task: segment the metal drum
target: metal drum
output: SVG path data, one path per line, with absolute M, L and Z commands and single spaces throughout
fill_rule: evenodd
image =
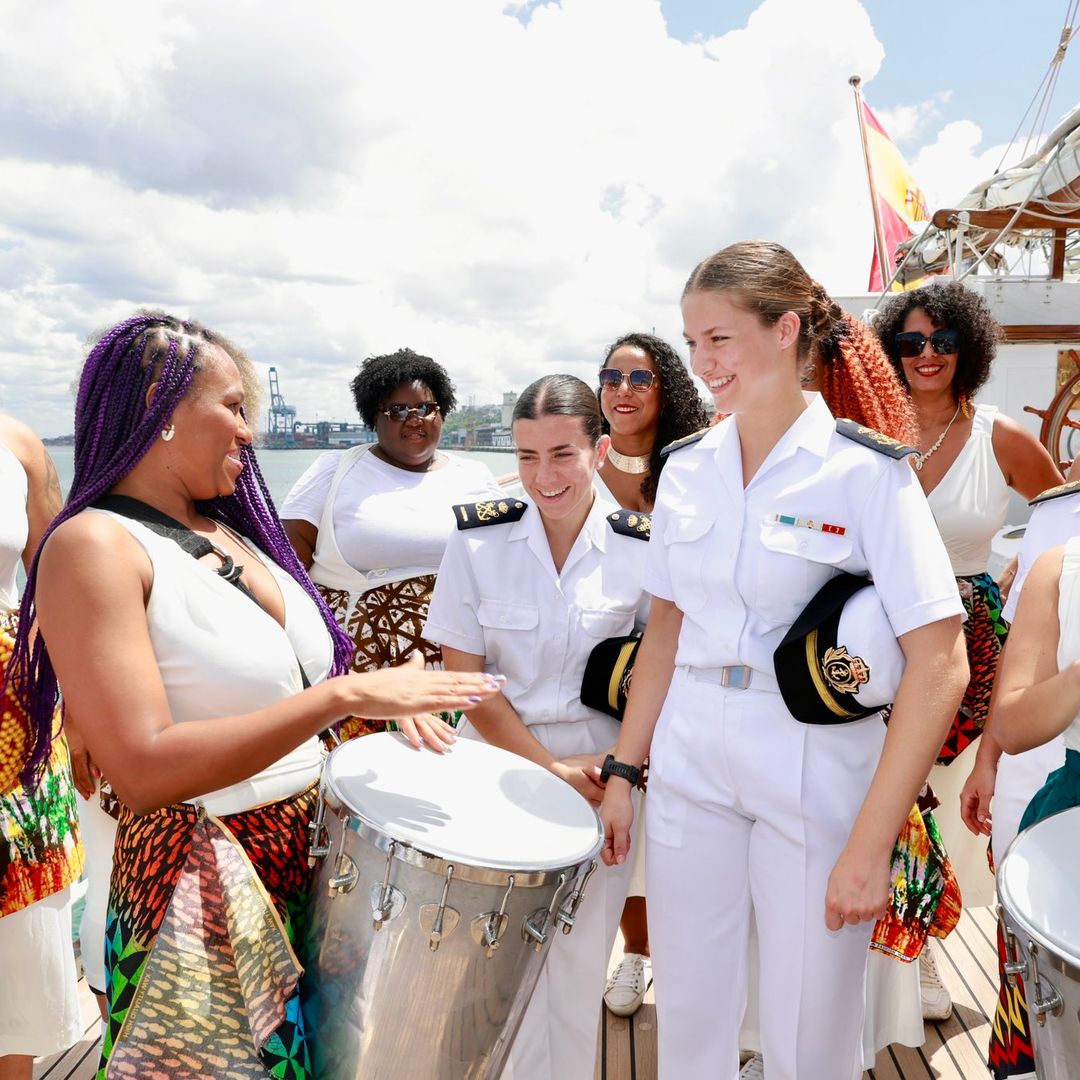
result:
M 596 811 L 570 786 L 528 760 L 478 741 L 462 739 L 445 755 L 411 748 L 400 735 L 385 733 L 358 738 L 334 749 L 325 766 L 311 854 L 323 860 L 316 880 L 313 913 L 301 951 L 306 970 L 302 986 L 305 1016 L 313 1037 L 316 1077 L 337 1080 L 416 1077 L 425 1080 L 473 1080 L 499 1076 L 554 934 L 570 932 L 603 839 Z
M 1024 981 L 1038 1077 L 1042 1080 L 1074 1080 L 1080 1073 L 1080 857 L 1080 806 L 1044 819 L 1019 835 L 1010 846 L 996 877 L 1007 952 L 1006 972 L 1012 977 L 1019 974 Z

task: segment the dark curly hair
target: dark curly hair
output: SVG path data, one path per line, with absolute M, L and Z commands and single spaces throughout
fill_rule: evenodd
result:
M 427 386 L 432 392 L 444 419 L 456 406 L 455 388 L 444 368 L 432 358 L 418 354 L 409 348 L 402 348 L 393 353 L 369 357 L 363 361 L 359 372 L 351 381 L 350 386 L 358 413 L 367 427 L 374 429 L 379 411 L 392 393 L 404 384 L 419 382 Z
M 686 365 L 672 346 L 652 333 L 632 332 L 624 335 L 608 346 L 601 367 L 605 367 L 615 351 L 624 346 L 638 347 L 649 356 L 659 376 L 661 404 L 656 436 L 650 456 L 649 469 L 641 483 L 642 498 L 650 504 L 655 501 L 657 483 L 666 458 L 661 457 L 661 450 L 671 442 L 700 429 L 709 423 L 710 415 L 694 383 Z M 605 417 L 603 421 L 603 432 L 610 435 L 610 427 Z M 598 403 L 602 400 L 599 387 L 596 392 Z
M 895 343 L 895 336 L 903 330 L 904 321 L 912 310 L 922 309 L 936 328 L 948 328 L 957 331 L 959 339 L 957 364 L 953 382 L 955 400 L 971 399 L 988 378 L 1002 332 L 982 297 L 954 280 L 936 282 L 898 295 L 886 302 L 872 326 L 906 390 L 910 389 Z

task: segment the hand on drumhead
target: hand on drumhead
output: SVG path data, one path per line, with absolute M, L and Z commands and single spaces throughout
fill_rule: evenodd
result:
M 830 875 L 825 896 L 825 923 L 829 930 L 839 930 L 845 925 L 877 920 L 887 911 L 890 895 L 889 859 L 870 859 L 862 854 L 844 849 Z
M 630 848 L 630 830 L 633 822 L 634 812 L 630 785 L 612 778 L 615 782 L 608 782 L 599 812 L 604 829 L 604 845 L 600 853 L 602 861 L 608 866 L 621 865 L 626 861 Z
M 604 789 L 599 782 L 600 778 L 600 766 L 594 761 L 592 756 L 580 755 L 555 761 L 551 767 L 551 771 L 573 787 L 594 806 L 599 807 L 604 795 Z
M 422 657 L 417 653 L 402 665 L 371 672 L 340 675 L 340 688 L 345 691 L 345 715 L 363 716 L 371 719 L 404 720 L 442 711 L 466 710 L 499 693 L 505 682 L 504 677 L 483 672 L 441 671 L 424 670 Z
M 437 753 L 441 753 L 453 746 L 457 738 L 456 730 L 449 724 L 434 714 L 423 714 L 415 717 L 401 718 L 396 722 L 398 729 L 413 746 L 418 749 L 425 744 Z

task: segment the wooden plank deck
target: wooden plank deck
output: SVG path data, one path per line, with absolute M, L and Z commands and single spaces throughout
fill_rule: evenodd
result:
M 990 1076 L 984 1062 L 991 1020 L 997 995 L 995 920 L 992 908 L 965 909 L 957 929 L 941 945 L 938 967 L 954 1001 L 954 1012 L 948 1021 L 926 1024 L 926 1043 L 918 1049 L 893 1044 L 879 1054 L 874 1069 L 863 1075 L 866 1080 L 985 1080 Z M 656 1080 L 656 1001 L 651 988 L 642 1007 L 633 1018 L 618 1018 L 602 1009 L 595 1080 Z M 34 1080 L 92 1080 L 98 1060 L 99 1019 L 96 1003 L 83 981 L 79 983 L 84 1030 L 83 1039 L 69 1051 L 35 1062 Z

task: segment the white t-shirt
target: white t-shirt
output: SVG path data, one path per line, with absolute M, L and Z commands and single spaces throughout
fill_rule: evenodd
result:
M 374 570 L 393 570 L 396 579 L 437 573 L 448 538 L 455 527 L 452 506 L 502 495 L 486 465 L 466 457 L 447 454 L 448 462 L 443 468 L 423 473 L 408 471 L 381 461 L 370 452 L 362 455 L 341 482 L 334 505 L 333 528 L 339 551 L 346 563 L 365 575 Z M 334 474 L 344 451 L 330 451 L 320 456 L 298 480 L 287 497 L 280 512 L 283 519 L 300 519 L 319 527 Z

